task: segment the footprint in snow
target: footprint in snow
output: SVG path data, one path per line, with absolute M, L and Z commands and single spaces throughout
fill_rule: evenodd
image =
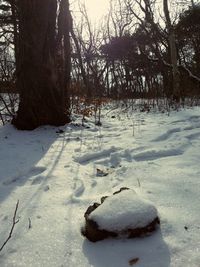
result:
M 16 183 L 17 182 L 23 177 L 25 177 L 23 175 L 20 175 L 10 178 L 3 182 L 3 185 L 7 186 L 13 184 L 11 183 Z
M 152 140 L 153 141 L 164 141 L 170 138 L 172 134 L 176 133 L 181 131 L 181 128 L 173 128 L 175 129 L 171 129 L 169 130 L 165 133 Z
M 192 141 L 199 138 L 200 136 L 200 132 L 196 132 L 198 133 L 194 133 L 186 136 L 187 139 L 191 141 Z
M 45 191 L 43 192 L 46 192 L 50 190 L 50 186 L 48 185 L 46 185 L 43 190 Z
M 87 164 L 91 161 L 95 161 L 103 158 L 110 157 L 111 153 L 117 152 L 120 149 L 118 148 L 117 148 L 113 146 L 111 147 L 110 148 L 95 152 L 92 152 L 86 153 L 80 156 L 76 157 L 74 157 L 75 162 L 78 162 L 80 164 Z
M 74 196 L 79 197 L 82 195 L 85 190 L 85 187 L 83 181 L 79 179 L 79 180 L 76 181 L 74 187 Z
M 194 122 L 195 121 L 199 121 L 200 117 L 200 116 L 196 115 L 192 116 L 191 116 L 184 120 L 178 120 L 171 122 L 171 124 L 184 123 L 184 122 L 193 121 Z
M 193 121 L 199 120 L 200 118 L 200 116 L 196 115 L 190 117 L 189 116 L 188 121 L 194 120 Z
M 177 149 L 171 149 L 161 150 L 155 151 L 157 150 L 150 150 L 144 151 L 140 153 L 135 154 L 134 157 L 135 161 L 150 161 L 162 158 L 175 156 L 182 155 L 184 153 L 184 149 L 180 148 L 175 148 Z
M 34 176 L 38 175 L 42 173 L 46 170 L 46 167 L 41 166 L 39 167 L 34 167 L 30 169 L 27 175 L 30 176 Z
M 46 178 L 44 176 L 40 175 L 36 177 L 32 180 L 31 186 L 32 185 L 42 184 L 40 183 Z
M 18 175 L 11 178 L 3 182 L 3 184 L 7 186 L 17 182 L 19 183 L 19 181 L 24 179 L 29 178 L 33 176 L 36 176 L 42 173 L 46 170 L 46 167 L 41 166 L 39 167 L 34 167 L 32 168 L 27 172 L 23 174 L 18 174 Z
M 97 181 L 93 180 L 91 184 L 92 189 L 93 188 L 97 185 Z

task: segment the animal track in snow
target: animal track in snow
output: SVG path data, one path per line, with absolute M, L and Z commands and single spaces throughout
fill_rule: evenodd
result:
M 31 185 L 41 184 L 42 180 L 46 179 L 45 178 L 44 176 L 40 175 L 38 176 L 36 176 L 32 181 Z
M 176 120 L 170 123 L 172 124 L 183 123 L 191 121 L 195 122 L 194 121 L 196 122 L 200 120 L 200 116 L 196 115 L 192 116 L 189 117 L 189 118 L 181 120 Z
M 186 138 L 190 140 L 191 141 L 200 137 L 200 132 L 196 132 L 198 133 L 194 133 L 186 136 Z
M 91 184 L 91 186 L 93 189 L 96 185 L 97 187 L 97 181 L 95 180 L 93 180 Z
M 5 180 L 3 183 L 3 185 L 6 185 L 7 186 L 12 184 L 13 183 L 17 182 L 23 177 L 25 176 L 21 175 L 17 175 L 19 176 L 15 176 Z
M 85 154 L 81 156 L 75 157 L 74 158 L 75 161 L 81 164 L 85 164 L 89 162 L 89 161 L 93 161 L 97 160 L 101 158 L 109 157 L 111 153 L 113 153 L 117 151 L 118 149 L 115 147 L 111 147 L 111 148 L 100 151 L 88 153 L 85 153 Z
M 41 166 L 39 167 L 34 167 L 30 169 L 27 175 L 30 176 L 34 176 L 38 175 L 42 173 L 46 170 L 46 167 Z
M 88 203 L 88 199 L 86 199 L 83 197 L 81 197 L 83 194 L 85 190 L 85 186 L 82 180 L 78 179 L 77 179 L 74 184 L 73 192 L 70 196 L 70 198 L 68 202 L 67 200 L 67 204 L 70 203 L 76 204 L 79 203 L 77 204 L 84 203 Z
M 75 182 L 74 189 L 74 194 L 76 197 L 80 197 L 83 193 L 85 191 L 85 187 L 83 181 L 79 179 Z
M 49 191 L 50 190 L 50 186 L 48 185 L 46 185 L 43 190 L 45 192 Z
M 27 172 L 23 174 L 19 174 L 15 176 L 10 178 L 3 182 L 3 184 L 7 186 L 7 185 L 11 185 L 13 183 L 20 182 L 20 180 L 26 179 L 32 177 L 32 176 L 36 176 L 42 173 L 46 170 L 46 167 L 41 166 L 39 167 L 34 167 L 32 168 Z
M 170 139 L 170 136 L 174 133 L 180 132 L 181 130 L 181 128 L 173 128 L 175 129 L 171 129 L 169 130 L 165 133 L 152 140 L 153 141 L 164 141 L 168 139 L 169 137 Z
M 134 157 L 135 161 L 139 161 L 154 160 L 161 158 L 175 156 L 182 155 L 184 152 L 185 151 L 181 148 L 175 148 L 177 149 L 155 150 L 149 150 L 142 152 L 139 153 L 134 155 Z
M 194 124 L 191 126 L 189 126 L 182 129 L 186 131 L 198 129 L 200 128 L 200 125 L 198 124 Z
M 189 116 L 188 121 L 192 120 L 195 121 L 200 120 L 200 116 L 196 115 L 190 117 Z

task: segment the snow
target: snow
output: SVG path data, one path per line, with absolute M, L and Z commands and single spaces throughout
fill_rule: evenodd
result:
M 93 117 L 88 118 L 83 127 L 81 123 L 81 118 L 76 115 L 73 123 L 60 128 L 50 127 L 41 127 L 31 132 L 15 130 L 10 124 L 0 128 L 0 247 L 8 236 L 12 223 L 12 218 L 17 200 L 19 200 L 19 208 L 17 214 L 19 221 L 16 225 L 11 239 L 0 253 L 0 267 L 59 267 L 63 266 L 76 267 L 129 267 L 129 259 L 140 258 L 135 267 L 180 267 L 184 266 L 195 267 L 199 266 L 200 256 L 200 163 L 199 157 L 200 145 L 200 108 L 190 108 L 168 114 L 128 112 L 108 106 L 102 112 L 102 127 L 95 126 Z M 80 235 L 80 229 L 84 220 L 84 214 L 88 206 L 106 195 L 110 195 L 122 187 L 128 187 L 136 191 L 139 197 L 155 204 L 161 219 L 160 229 L 148 237 L 128 240 L 124 239 L 120 240 L 110 239 L 93 244 Z M 97 169 L 105 171 L 108 175 L 97 176 Z M 59 128 L 65 132 L 59 133 Z M 31 220 L 31 228 L 28 227 Z
M 74 160 L 79 163 L 84 164 L 82 163 L 87 163 L 89 161 L 100 158 L 105 157 L 109 155 L 113 155 L 115 153 L 111 153 L 117 150 L 117 147 L 116 149 L 113 145 L 113 147 L 98 152 L 92 153 L 91 152 L 84 154 L 85 155 L 75 157 Z
M 146 226 L 152 222 L 158 216 L 156 208 L 150 203 L 138 197 L 134 190 L 124 190 L 119 194 L 115 194 L 106 199 L 102 204 L 89 215 L 89 218 L 97 223 L 99 227 L 99 229 L 103 229 L 109 231 L 114 231 L 118 232 L 126 230 L 131 229 L 141 228 Z

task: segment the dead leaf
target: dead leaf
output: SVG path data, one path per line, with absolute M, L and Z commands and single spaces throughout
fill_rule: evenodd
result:
M 131 265 L 131 266 L 135 264 L 139 261 L 139 258 L 134 258 L 130 260 L 129 261 L 129 265 Z

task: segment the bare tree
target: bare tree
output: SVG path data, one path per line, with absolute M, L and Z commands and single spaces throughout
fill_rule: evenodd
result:
M 172 69 L 173 77 L 173 96 L 177 103 L 181 102 L 180 101 L 180 73 L 178 67 L 178 59 L 176 43 L 175 34 L 174 28 L 171 22 L 168 5 L 168 0 L 163 0 L 163 7 L 166 20 L 166 24 L 168 33 L 169 47 L 171 58 Z

